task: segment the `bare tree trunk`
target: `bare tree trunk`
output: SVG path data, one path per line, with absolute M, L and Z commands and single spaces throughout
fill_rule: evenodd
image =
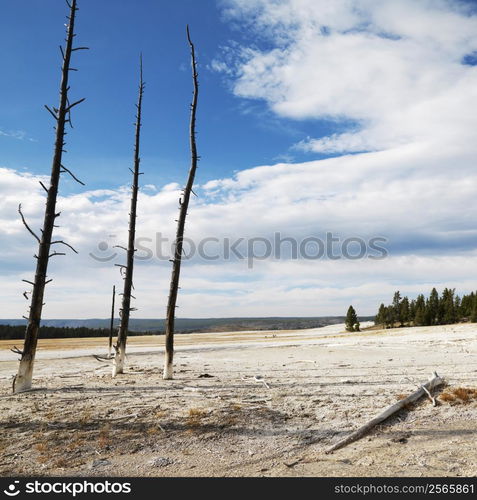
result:
M 190 137 L 191 163 L 187 183 L 180 200 L 180 211 L 177 228 L 169 296 L 168 300 L 166 316 L 165 341 L 165 357 L 163 373 L 163 379 L 173 379 L 174 332 L 175 313 L 179 284 L 180 272 L 183 248 L 183 241 L 185 224 L 191 193 L 193 193 L 193 185 L 197 167 L 198 157 L 196 143 L 196 115 L 198 96 L 198 78 L 195 54 L 195 49 L 190 37 L 189 28 L 187 25 L 187 37 L 191 52 L 191 61 L 193 85 L 194 89 L 191 107 L 190 124 Z
M 138 95 L 135 136 L 134 163 L 133 177 L 131 201 L 129 219 L 129 233 L 128 240 L 126 266 L 121 266 L 121 270 L 124 280 L 124 286 L 122 298 L 122 305 L 120 311 L 120 324 L 118 332 L 117 344 L 115 346 L 116 354 L 113 363 L 113 367 L 112 376 L 123 373 L 130 314 L 135 309 L 131 307 L 131 303 L 133 284 L 133 272 L 135 248 L 135 239 L 137 208 L 137 202 L 139 185 L 140 147 L 140 137 L 141 123 L 142 103 L 144 88 L 142 69 L 142 57 L 141 55 L 140 66 L 140 79 Z
M 31 389 L 32 383 L 32 377 L 43 305 L 45 286 L 51 280 L 47 280 L 47 270 L 50 257 L 65 254 L 54 251 L 50 254 L 51 245 L 62 244 L 70 248 L 77 253 L 71 246 L 62 241 L 51 241 L 56 219 L 61 214 L 56 212 L 56 204 L 60 178 L 61 173 L 67 172 L 78 182 L 83 185 L 67 168 L 62 165 L 62 155 L 64 151 L 65 126 L 68 122 L 71 126 L 70 112 L 73 107 L 85 100 L 84 98 L 70 105 L 68 98 L 68 82 L 70 67 L 71 56 L 73 51 L 86 49 L 86 47 L 73 48 L 75 16 L 78 9 L 76 0 L 72 0 L 71 4 L 67 1 L 70 11 L 65 48 L 60 48 L 63 58 L 59 105 L 58 109 L 45 106 L 54 118 L 56 122 L 56 136 L 49 188 L 40 183 L 47 193 L 47 198 L 43 226 L 41 230 L 41 238 L 32 231 L 26 222 L 19 205 L 19 212 L 23 223 L 39 244 L 38 255 L 34 255 L 37 260 L 34 282 L 25 281 L 33 286 L 29 314 L 24 344 L 19 366 L 18 372 L 13 382 L 13 392 L 17 393 Z M 27 291 L 23 295 L 27 297 Z
M 112 356 L 112 347 L 114 328 L 114 324 L 115 302 L 115 285 L 114 287 L 113 285 L 111 314 L 110 323 L 109 343 L 108 356 L 110 359 Z

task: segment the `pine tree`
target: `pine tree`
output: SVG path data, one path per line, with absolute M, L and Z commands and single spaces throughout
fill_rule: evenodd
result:
M 396 291 L 394 294 L 392 306 L 393 306 L 394 314 L 394 319 L 399 322 L 402 327 L 401 308 L 401 296 L 399 291 Z
M 408 297 L 407 296 L 402 299 L 400 306 L 400 326 L 403 326 L 410 321 L 410 306 Z
M 473 323 L 477 323 L 477 296 L 474 296 L 474 299 L 472 308 L 470 316 L 470 321 Z
M 351 304 L 348 309 L 345 322 L 346 330 L 350 332 L 357 331 L 359 331 L 359 325 L 357 315 L 355 310 Z M 358 330 L 356 330 L 356 326 L 358 323 Z
M 382 325 L 383 328 L 386 328 L 386 308 L 385 306 L 382 302 L 375 318 L 375 325 Z
M 429 297 L 428 304 L 428 320 L 430 325 L 438 324 L 439 309 L 440 309 L 439 305 L 440 303 L 439 296 L 436 288 L 433 288 Z
M 445 288 L 442 295 L 441 304 L 441 311 L 440 324 L 452 324 L 456 322 L 457 318 L 456 314 L 455 307 L 454 297 L 455 289 L 451 289 Z
M 421 326 L 425 325 L 426 321 L 426 302 L 423 294 L 419 294 L 417 298 L 415 304 L 415 312 L 413 322 L 414 326 Z
M 461 297 L 460 299 L 459 295 L 456 295 L 454 300 L 454 304 L 456 316 L 456 320 L 459 321 L 463 315 L 462 316 L 461 301 Z
M 409 308 L 409 323 L 413 323 L 414 321 L 415 316 L 416 312 L 416 302 L 413 298 L 413 300 L 411 300 Z
M 386 309 L 386 316 L 385 314 L 386 322 L 386 327 L 389 328 L 393 328 L 394 326 L 395 320 L 394 307 L 392 306 L 388 306 Z

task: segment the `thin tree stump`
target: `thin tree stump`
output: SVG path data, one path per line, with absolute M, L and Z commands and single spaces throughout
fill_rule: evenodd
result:
M 419 389 L 407 397 L 392 405 L 383 412 L 356 430 L 327 449 L 325 453 L 328 454 L 358 440 L 367 434 L 371 429 L 402 409 L 420 399 L 422 396 L 427 395 L 435 388 L 445 383 L 444 379 L 440 378 L 435 371 L 433 375 L 426 384 L 422 385 Z
M 131 307 L 132 290 L 134 290 L 133 281 L 134 256 L 136 251 L 135 244 L 137 209 L 138 193 L 139 189 L 140 163 L 140 135 L 142 124 L 142 106 L 144 90 L 142 56 L 141 54 L 140 61 L 140 79 L 139 83 L 137 109 L 135 128 L 134 167 L 132 171 L 133 177 L 131 192 L 131 196 L 129 218 L 129 227 L 128 244 L 126 250 L 127 255 L 126 260 L 126 266 L 120 266 L 124 282 L 122 298 L 122 303 L 120 311 L 120 323 L 117 338 L 117 342 L 114 347 L 115 351 L 113 361 L 112 378 L 124 372 L 124 365 L 126 357 L 126 348 L 129 325 L 130 313 L 135 309 Z
M 109 337 L 108 352 L 108 357 L 111 358 L 112 356 L 113 339 L 114 329 L 114 324 L 115 302 L 115 297 L 116 293 L 115 290 L 115 286 L 113 286 L 112 297 L 112 306 L 111 310 L 110 327 Z
M 191 108 L 189 131 L 190 140 L 191 162 L 190 168 L 186 185 L 179 200 L 180 208 L 179 217 L 177 221 L 174 256 L 172 260 L 172 270 L 169 294 L 166 313 L 165 336 L 165 355 L 163 373 L 163 380 L 169 380 L 173 378 L 174 335 L 175 329 L 175 323 L 176 305 L 178 293 L 182 258 L 183 254 L 183 244 L 186 218 L 188 210 L 191 194 L 195 194 L 193 190 L 193 186 L 199 158 L 196 143 L 196 118 L 199 88 L 198 81 L 197 65 L 195 55 L 195 47 L 191 40 L 188 25 L 186 31 L 191 53 L 191 62 L 193 85 L 193 96 Z
M 69 66 L 74 51 L 86 49 L 86 47 L 73 48 L 76 11 L 77 11 L 77 0 L 66 1 L 70 11 L 66 28 L 66 43 L 64 49 L 60 47 L 62 55 L 62 64 L 59 103 L 58 108 L 45 107 L 55 120 L 55 143 L 50 176 L 50 183 L 48 188 L 41 182 L 42 186 L 47 193 L 46 205 L 41 233 L 37 234 L 27 224 L 20 205 L 18 211 L 25 227 L 38 243 L 38 252 L 35 256 L 37 262 L 34 281 L 23 280 L 32 285 L 29 310 L 25 335 L 23 350 L 18 352 L 21 356 L 17 374 L 13 381 L 13 393 L 28 392 L 32 387 L 32 378 L 44 301 L 45 287 L 51 280 L 47 280 L 48 263 L 51 257 L 66 255 L 62 252 L 51 251 L 52 245 L 61 244 L 77 252 L 72 246 L 61 240 L 52 241 L 53 231 L 57 226 L 56 222 L 61 213 L 56 211 L 56 206 L 61 174 L 67 172 L 78 182 L 84 185 L 62 164 L 66 133 L 65 128 L 68 123 L 71 127 L 71 110 L 85 99 L 81 99 L 71 104 L 69 98 L 69 73 L 74 69 Z M 28 293 L 24 292 L 24 297 L 28 299 Z

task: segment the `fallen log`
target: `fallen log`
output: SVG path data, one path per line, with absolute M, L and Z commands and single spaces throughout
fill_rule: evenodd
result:
M 426 384 L 422 385 L 419 389 L 407 397 L 399 401 L 388 408 L 383 412 L 356 430 L 327 449 L 325 453 L 328 454 L 345 446 L 361 438 L 377 425 L 381 423 L 388 418 L 402 409 L 415 402 L 423 396 L 429 394 L 434 388 L 446 383 L 435 371 L 433 375 Z

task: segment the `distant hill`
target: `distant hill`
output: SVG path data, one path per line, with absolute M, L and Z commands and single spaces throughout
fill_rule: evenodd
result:
M 276 330 L 316 328 L 344 322 L 344 316 L 327 316 L 323 317 L 277 317 L 261 318 L 257 317 L 249 318 L 180 318 L 176 319 L 176 331 L 179 333 L 257 330 Z M 93 318 L 94 319 L 50 319 L 42 320 L 42 326 L 77 328 L 102 329 L 108 329 L 110 320 Z M 130 319 L 130 330 L 138 332 L 151 332 L 160 333 L 164 331 L 165 319 Z M 0 319 L 0 324 L 16 326 L 26 325 L 26 321 L 22 319 Z M 359 317 L 363 321 L 373 319 L 367 317 Z M 115 319 L 115 324 L 119 324 L 119 319 Z

